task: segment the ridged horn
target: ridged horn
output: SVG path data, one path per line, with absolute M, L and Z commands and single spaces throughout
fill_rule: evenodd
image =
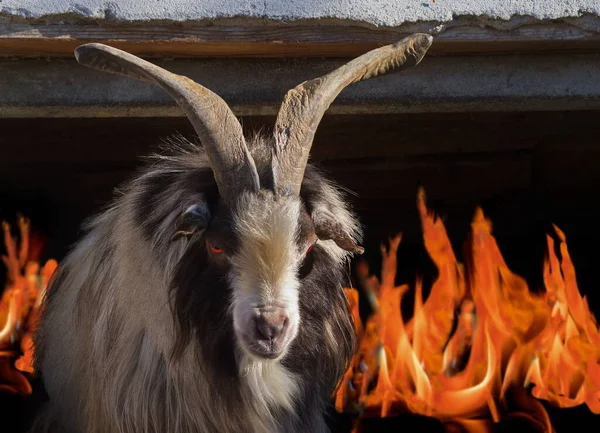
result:
M 414 34 L 398 42 L 370 51 L 324 76 L 302 83 L 287 93 L 278 114 L 274 131 L 275 143 L 273 162 L 274 185 L 277 190 L 298 195 L 316 130 L 324 114 L 334 100 L 344 88 L 353 83 L 381 75 L 393 69 L 404 68 L 417 65 L 422 59 L 431 45 L 434 38 L 426 34 Z
M 259 190 L 259 179 L 255 164 L 246 145 L 241 125 L 227 104 L 216 94 L 186 77 L 175 74 L 121 50 L 101 44 L 91 43 L 82 45 L 75 49 L 75 57 L 80 64 L 109 73 L 133 78 L 159 86 L 167 92 L 183 110 L 190 121 L 206 150 L 221 197 L 228 203 L 243 189 Z

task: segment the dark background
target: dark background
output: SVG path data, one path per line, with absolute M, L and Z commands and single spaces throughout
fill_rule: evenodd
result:
M 423 248 L 419 221 L 415 206 L 417 188 L 421 185 L 426 189 L 429 204 L 444 220 L 456 252 L 460 258 L 475 206 L 481 205 L 494 224 L 494 232 L 509 267 L 527 279 L 533 291 L 542 287 L 542 264 L 546 248 L 545 237 L 554 222 L 566 233 L 568 246 L 576 268 L 580 291 L 586 295 L 595 314 L 600 316 L 600 293 L 597 289 L 600 258 L 600 204 L 598 199 L 600 183 L 600 112 L 574 112 L 421 114 L 325 116 L 317 133 L 311 159 L 328 172 L 332 178 L 355 194 L 348 196 L 365 227 L 365 256 L 374 272 L 379 273 L 379 243 L 399 231 L 405 233 L 399 251 L 398 283 L 411 283 L 417 275 L 424 275 L 426 283 L 435 277 L 435 272 Z M 193 130 L 185 118 L 132 118 L 128 119 L 0 119 L 0 217 L 13 221 L 17 210 L 31 217 L 34 228 L 49 237 L 45 257 L 61 258 L 77 238 L 81 222 L 96 212 L 111 198 L 114 188 L 131 175 L 143 156 L 154 150 L 164 139 L 177 132 L 193 139 Z M 599 423 L 584 407 L 568 410 L 552 411 L 556 429 L 561 432 L 561 419 Z M 251 130 L 265 126 L 266 132 L 274 122 L 273 117 L 248 117 L 243 119 L 244 129 Z M 0 404 L 0 412 L 12 406 Z

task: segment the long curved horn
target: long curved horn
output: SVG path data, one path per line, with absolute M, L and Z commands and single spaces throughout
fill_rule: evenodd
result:
M 274 133 L 275 137 L 275 145 L 273 161 L 273 173 L 275 189 L 290 193 L 299 194 L 315 132 L 326 110 L 343 89 L 350 84 L 384 74 L 392 69 L 413 66 L 419 63 L 431 45 L 434 38 L 426 34 L 414 34 L 398 42 L 370 51 L 324 76 L 303 83 L 288 92 L 285 97 L 277 117 Z
M 79 46 L 75 51 L 75 57 L 80 64 L 110 73 L 133 78 L 156 85 L 167 91 L 187 115 L 206 150 L 221 197 L 226 201 L 230 201 L 238 194 L 240 189 L 259 190 L 259 179 L 255 164 L 246 145 L 240 123 L 225 102 L 217 95 L 189 78 L 171 73 L 155 65 L 123 51 L 101 44 L 91 43 Z

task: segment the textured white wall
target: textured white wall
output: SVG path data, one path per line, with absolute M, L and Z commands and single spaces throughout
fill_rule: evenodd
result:
M 459 16 L 470 16 L 483 17 L 487 20 L 494 19 L 507 20 L 514 17 L 525 16 L 540 20 L 566 18 L 577 18 L 584 14 L 600 15 L 600 0 L 113 0 L 0 0 L 1 15 L 32 19 L 51 16 L 69 15 L 96 19 L 107 19 L 128 21 L 151 20 L 187 21 L 237 17 L 266 18 L 277 20 L 290 20 L 320 18 L 333 18 L 380 26 L 398 26 L 405 23 L 424 22 L 446 23 Z

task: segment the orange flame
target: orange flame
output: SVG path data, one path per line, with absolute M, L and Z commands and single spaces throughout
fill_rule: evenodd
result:
M 19 215 L 18 222 L 20 234 L 20 242 L 18 246 L 7 222 L 3 222 L 4 240 L 6 248 L 6 255 L 1 257 L 7 269 L 7 279 L 4 291 L 0 300 L 0 389 L 21 394 L 29 394 L 33 391 L 26 376 L 21 372 L 34 373 L 32 364 L 33 356 L 33 349 L 32 335 L 36 328 L 40 305 L 50 278 L 57 267 L 57 262 L 52 259 L 47 261 L 41 270 L 37 261 L 42 249 L 42 244 L 31 238 L 29 220 Z
M 561 260 L 556 256 L 553 239 L 548 235 L 548 258 L 544 266 L 545 293 L 530 293 L 526 281 L 508 269 L 492 233 L 492 224 L 478 208 L 474 215 L 470 242 L 471 254 L 468 270 L 456 258 L 442 221 L 426 207 L 424 191 L 419 191 L 417 203 L 422 225 L 425 247 L 439 273 L 427 299 L 423 302 L 421 281 L 417 281 L 413 317 L 407 321 L 403 320 L 400 304 L 409 287 L 394 287 L 397 249 L 401 239 L 400 235 L 389 240 L 389 249 L 382 247 L 382 280 L 362 278 L 378 289 L 369 294 L 377 308 L 364 327 L 364 333 L 359 335 L 359 349 L 339 388 L 336 401 L 338 411 L 348 411 L 358 408 L 364 410 L 364 416 L 388 416 L 405 411 L 437 418 L 444 422 L 458 422 L 467 432 L 489 431 L 489 420 L 500 422 L 508 390 L 533 385 L 532 393 L 535 398 L 546 400 L 557 407 L 571 407 L 584 404 L 595 414 L 600 414 L 600 331 L 586 300 L 578 291 L 574 267 L 568 252 L 564 233 L 555 227 Z M 552 431 L 549 416 L 536 400 L 527 403 L 530 412 L 548 433 Z M 346 288 L 357 330 L 363 328 L 358 312 L 358 291 Z

